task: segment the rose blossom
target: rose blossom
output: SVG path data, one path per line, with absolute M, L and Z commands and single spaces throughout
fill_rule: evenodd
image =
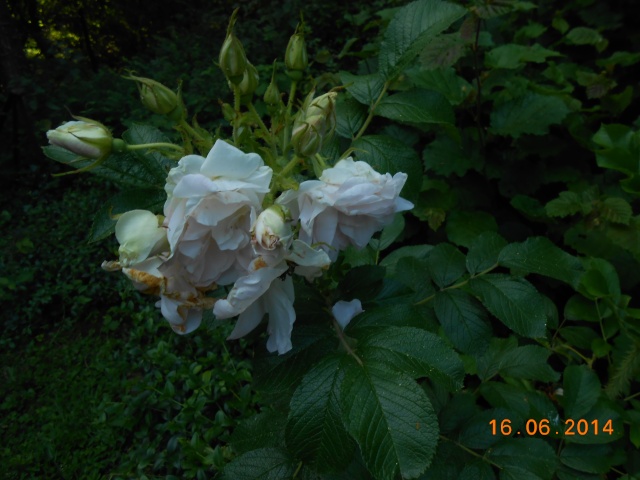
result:
M 276 202 L 290 207 L 293 215 L 299 219 L 301 228 L 299 235 L 299 239 L 311 245 L 320 244 L 328 253 L 331 259 L 335 260 L 339 251 L 351 245 L 361 248 L 367 244 L 375 232 L 380 230 L 392 221 L 395 213 L 413 208 L 413 204 L 398 196 L 407 179 L 406 173 L 396 173 L 393 177 L 389 173 L 379 174 L 367 163 L 348 158 L 338 162 L 335 167 L 324 170 L 319 180 L 303 181 L 297 191 L 288 191 L 281 195 Z

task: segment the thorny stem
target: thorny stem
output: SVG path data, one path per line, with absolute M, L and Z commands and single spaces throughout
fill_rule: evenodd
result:
M 486 274 L 498 267 L 499 266 L 497 263 L 489 268 L 477 274 L 471 276 L 465 280 L 456 284 L 452 285 L 448 287 L 442 288 L 437 292 L 424 299 L 414 303 L 414 307 L 420 305 L 427 303 L 433 299 L 438 294 L 436 293 L 442 292 L 447 290 L 456 289 L 461 287 L 467 284 L 470 280 L 475 278 Z
M 372 106 L 370 107 L 368 116 L 365 121 L 363 125 L 353 139 L 354 141 L 361 137 L 364 133 L 368 127 L 372 120 L 375 113 L 375 110 L 383 98 L 390 85 L 390 81 L 386 81 L 384 85 L 382 90 L 380 94 Z

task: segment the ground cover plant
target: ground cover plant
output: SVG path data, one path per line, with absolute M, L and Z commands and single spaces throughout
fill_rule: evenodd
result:
M 365 10 L 352 19 L 367 35 L 346 41 L 341 53 L 314 64 L 305 20 L 298 24 L 281 59 L 254 67 L 237 34 L 243 13 L 233 12 L 217 62 L 231 92 L 220 100 L 222 121 L 203 127 L 184 104 L 182 93 L 143 76 L 127 75 L 137 86 L 143 105 L 163 120 L 133 124 L 120 136 L 97 120 L 79 117 L 50 132 L 45 155 L 76 171 L 56 181 L 73 182 L 87 172 L 120 188 L 97 210 L 89 236 L 94 243 L 115 237 L 102 268 L 125 273 L 112 291 L 121 293 L 121 303 L 101 310 L 84 310 L 98 292 L 82 291 L 77 314 L 102 316 L 101 335 L 124 337 L 125 349 L 106 349 L 99 365 L 123 381 L 89 386 L 93 436 L 94 478 L 186 477 L 209 478 L 519 478 L 558 479 L 637 478 L 640 474 L 640 355 L 640 311 L 635 293 L 640 282 L 640 218 L 638 211 L 640 144 L 637 76 L 640 55 L 629 48 L 637 35 L 620 8 L 590 0 L 578 0 L 558 6 L 555 2 L 421 0 L 386 10 Z M 43 444 L 17 455 L 10 449 L 16 479 L 35 474 L 33 458 L 46 458 L 70 479 L 81 474 L 83 461 L 63 448 L 53 422 Z M 23 277 L 3 277 L 3 302 L 38 278 L 29 268 Z M 16 407 L 17 396 L 7 395 L 1 408 L 11 413 L 6 429 L 37 419 Z M 15 249 L 25 256 L 33 250 L 33 242 L 15 237 Z M 109 447 L 124 438 L 127 452 L 114 456 Z M 14 368 L 8 370 L 13 385 L 28 391 Z M 88 340 L 85 355 L 99 347 Z M 162 316 L 177 334 L 162 328 Z M 15 318 L 5 330 L 20 329 Z

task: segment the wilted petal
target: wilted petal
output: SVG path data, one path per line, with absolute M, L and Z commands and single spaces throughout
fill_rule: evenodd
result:
M 357 314 L 364 312 L 363 311 L 361 303 L 359 299 L 355 299 L 349 302 L 345 301 L 338 301 L 332 308 L 332 313 L 334 317 L 343 330 Z

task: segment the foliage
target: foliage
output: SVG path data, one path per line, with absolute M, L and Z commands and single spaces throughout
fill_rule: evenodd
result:
M 574 0 L 559 7 L 555 2 L 420 0 L 390 11 L 363 10 L 353 21 L 368 25 L 367 43 L 345 39 L 345 65 L 338 75 L 307 77 L 292 86 L 282 74 L 275 81 L 290 88 L 287 101 L 318 86 L 341 85 L 336 104 L 336 136 L 304 167 L 287 163 L 289 112 L 273 114 L 265 103 L 222 105 L 230 126 L 207 130 L 192 122 L 193 136 L 181 122 L 169 138 L 152 125 L 131 125 L 123 136 L 136 150 L 115 153 L 92 172 L 124 188 L 97 213 L 91 239 L 103 239 L 115 228 L 113 216 L 138 207 L 161 213 L 165 172 L 180 155 L 161 149 L 139 150 L 140 146 L 182 140 L 182 153 L 207 152 L 214 138 L 227 136 L 248 151 L 260 151 L 279 175 L 279 191 L 350 154 L 379 171 L 409 174 L 402 195 L 416 204 L 411 213 L 400 214 L 362 249 L 348 248 L 316 284 L 296 280 L 296 321 L 292 335 L 293 349 L 284 355 L 268 354 L 258 334 L 252 364 L 221 351 L 221 331 L 209 328 L 184 341 L 158 334 L 148 307 L 137 313 L 130 299 L 106 314 L 103 330 L 122 324 L 116 317 L 133 317 L 139 324 L 111 368 L 123 381 L 105 393 L 89 395 L 102 428 L 92 447 L 97 455 L 105 455 L 115 436 L 127 438 L 127 454 L 110 473 L 124 476 L 152 474 L 203 476 L 216 472 L 222 478 L 376 478 L 518 478 L 547 479 L 636 478 L 639 474 L 640 308 L 631 294 L 640 282 L 640 215 L 638 211 L 638 88 L 633 79 L 640 57 L 628 51 L 630 23 L 612 7 L 593 0 Z M 365 309 L 342 330 L 329 312 L 336 301 L 359 299 Z M 46 147 L 47 156 L 75 168 L 92 164 L 56 147 Z M 34 275 L 3 279 L 5 291 L 26 290 Z M 275 125 L 283 117 L 283 140 L 269 140 L 275 128 L 260 123 L 268 111 Z M 26 239 L 14 243 L 23 255 L 35 249 Z M 24 469 L 33 464 L 31 457 L 18 457 L 15 464 Z M 15 410 L 16 396 L 7 396 L 2 409 Z M 119 400 L 107 399 L 117 387 L 125 392 Z M 257 390 L 261 407 L 258 414 L 252 389 Z M 47 445 L 58 445 L 54 434 Z

